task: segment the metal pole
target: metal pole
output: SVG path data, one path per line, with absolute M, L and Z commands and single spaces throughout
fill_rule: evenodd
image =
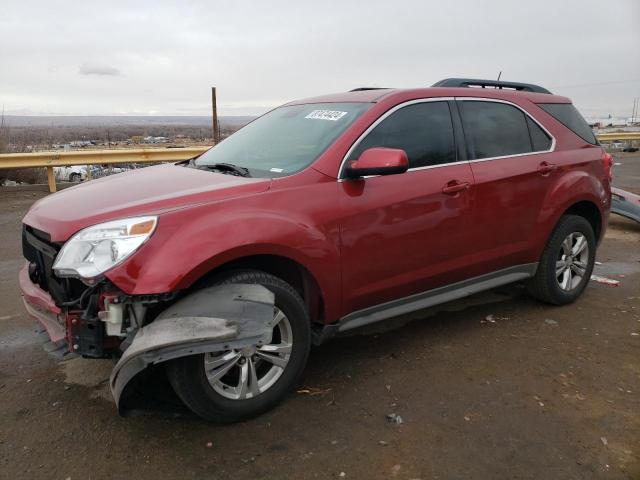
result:
M 216 92 L 216 88 L 212 86 L 212 115 L 213 137 L 213 141 L 214 145 L 220 143 L 220 135 L 218 118 L 217 111 Z

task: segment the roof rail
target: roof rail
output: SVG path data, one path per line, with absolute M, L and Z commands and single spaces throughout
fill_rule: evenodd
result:
M 365 91 L 374 90 L 378 90 L 389 89 L 389 87 L 359 87 L 348 91 L 351 92 Z
M 552 93 L 548 90 L 538 85 L 524 83 L 514 82 L 463 78 L 447 78 L 432 85 L 432 87 L 479 87 L 483 88 L 490 87 L 498 89 L 510 89 L 520 91 L 532 92 L 550 94 Z

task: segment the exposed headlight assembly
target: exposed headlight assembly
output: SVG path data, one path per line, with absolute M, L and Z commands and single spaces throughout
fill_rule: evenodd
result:
M 82 230 L 66 242 L 57 256 L 52 269 L 58 277 L 73 277 L 88 280 L 94 279 L 123 261 L 141 247 L 153 233 L 157 224 L 157 216 L 144 216 L 117 220 L 95 225 Z

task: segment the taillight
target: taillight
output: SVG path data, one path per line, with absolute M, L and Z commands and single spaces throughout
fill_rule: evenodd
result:
M 602 160 L 605 173 L 606 174 L 609 181 L 613 180 L 612 179 L 612 168 L 614 161 L 613 157 L 610 153 L 603 152 Z

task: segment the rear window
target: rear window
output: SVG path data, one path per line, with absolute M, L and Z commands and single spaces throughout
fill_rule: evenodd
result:
M 538 106 L 554 117 L 557 120 L 571 130 L 577 135 L 587 142 L 591 144 L 597 145 L 598 143 L 593 132 L 587 123 L 575 107 L 571 104 L 538 104 Z

